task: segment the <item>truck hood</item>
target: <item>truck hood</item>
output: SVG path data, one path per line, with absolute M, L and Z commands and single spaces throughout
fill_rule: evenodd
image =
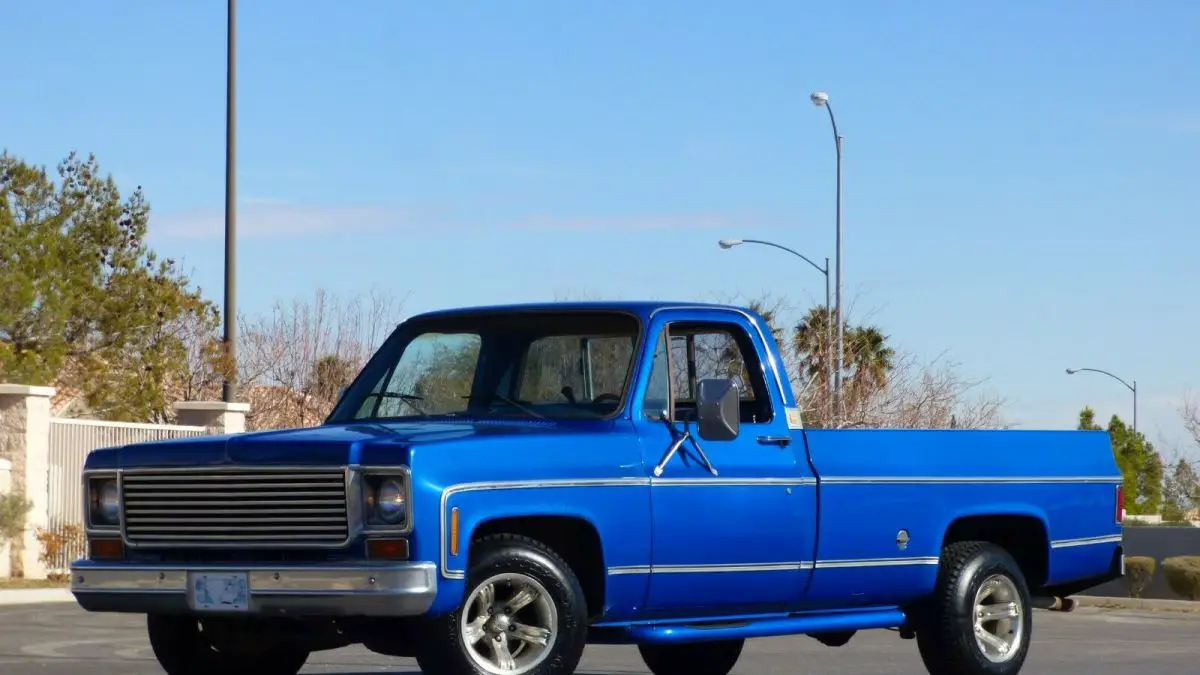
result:
M 267 465 L 336 466 L 351 464 L 407 464 L 412 446 L 450 443 L 518 436 L 538 436 L 585 433 L 602 430 L 612 422 L 559 422 L 544 420 L 465 420 L 461 421 L 414 421 L 335 424 L 309 428 L 278 430 L 229 435 L 201 436 L 143 443 L 93 452 L 88 462 L 90 468 L 111 468 L 145 466 L 223 466 L 243 464 Z

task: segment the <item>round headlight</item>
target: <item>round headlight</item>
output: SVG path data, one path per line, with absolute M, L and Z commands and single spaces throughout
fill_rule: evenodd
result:
M 98 503 L 100 515 L 104 518 L 106 522 L 114 524 L 118 522 L 120 511 L 120 503 L 118 486 L 115 481 L 110 481 L 103 484 L 100 493 Z
M 385 522 L 393 524 L 401 522 L 406 514 L 406 506 L 405 493 L 402 483 L 397 480 L 391 479 L 384 482 L 378 489 L 376 497 L 376 511 L 379 517 Z

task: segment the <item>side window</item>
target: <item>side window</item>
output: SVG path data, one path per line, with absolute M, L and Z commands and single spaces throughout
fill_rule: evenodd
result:
M 607 405 L 615 408 L 626 386 L 632 363 L 634 340 L 632 336 L 555 335 L 537 339 L 530 344 L 525 356 L 518 387 L 517 399 L 537 404 L 561 403 L 565 401 L 564 389 L 585 403 L 607 394 Z
M 710 378 L 733 379 L 738 385 L 741 402 L 741 422 L 747 424 L 770 422 L 773 417 L 773 410 L 760 363 L 748 334 L 738 325 L 724 322 L 700 323 L 672 323 L 668 328 L 670 335 L 670 358 L 668 362 L 665 340 L 660 336 L 646 394 L 645 413 L 648 417 L 655 408 L 655 415 L 667 406 L 666 382 L 669 381 L 675 404 L 676 419 L 694 419 L 696 406 L 695 391 L 697 381 Z

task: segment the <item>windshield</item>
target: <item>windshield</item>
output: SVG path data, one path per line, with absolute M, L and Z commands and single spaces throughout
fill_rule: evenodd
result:
M 540 419 L 603 419 L 616 415 L 625 399 L 641 325 L 636 317 L 618 312 L 507 312 L 487 314 L 465 314 L 405 322 L 374 356 L 330 417 L 329 422 L 440 417 L 515 417 Z

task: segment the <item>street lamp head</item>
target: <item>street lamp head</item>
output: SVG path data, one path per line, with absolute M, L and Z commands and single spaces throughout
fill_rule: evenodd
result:
M 1068 368 L 1065 370 L 1066 374 L 1071 375 L 1076 374 L 1078 371 L 1074 369 Z
M 829 101 L 829 97 L 827 93 L 818 91 L 811 94 L 810 99 L 814 105 L 820 107 L 826 105 Z
M 740 245 L 744 243 L 744 241 L 740 239 L 723 239 L 718 242 L 720 247 L 723 249 L 730 249 L 736 246 Z

